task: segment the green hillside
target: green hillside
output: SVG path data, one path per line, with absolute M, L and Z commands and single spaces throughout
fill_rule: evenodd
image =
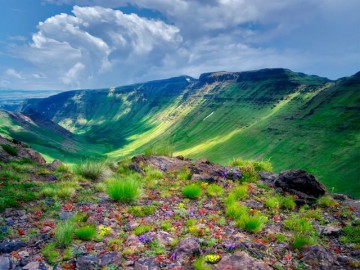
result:
M 42 129 L 31 129 L 31 134 L 42 134 L 43 138 L 50 137 L 53 142 L 51 146 L 10 128 L 14 123 L 1 123 L 1 132 L 5 132 L 28 143 L 51 158 L 60 158 L 71 162 L 84 155 L 95 156 L 103 154 L 115 159 L 144 152 L 147 148 L 169 143 L 173 146 L 176 155 L 180 154 L 194 158 L 202 157 L 225 164 L 235 157 L 258 159 L 270 159 L 277 171 L 293 168 L 303 168 L 316 174 L 330 189 L 360 197 L 360 180 L 358 175 L 360 155 L 360 73 L 335 81 L 282 69 L 267 69 L 256 71 L 235 73 L 221 72 L 204 74 L 197 80 L 187 76 L 109 89 L 72 91 L 63 93 L 44 99 L 31 99 L 24 104 L 22 110 L 24 114 L 34 114 L 43 119 L 49 119 L 72 133 L 70 143 L 76 148 L 68 158 L 62 136 L 53 135 Z

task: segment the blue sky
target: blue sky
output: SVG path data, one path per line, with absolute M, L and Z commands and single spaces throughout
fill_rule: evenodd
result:
M 68 89 L 108 87 L 187 74 L 196 77 L 205 72 L 222 70 L 231 71 L 240 71 L 274 67 L 281 67 L 335 79 L 353 74 L 360 70 L 360 32 L 357 28 L 360 24 L 360 1 L 354 0 L 215 0 L 0 0 L 1 11 L 0 22 L 0 89 Z

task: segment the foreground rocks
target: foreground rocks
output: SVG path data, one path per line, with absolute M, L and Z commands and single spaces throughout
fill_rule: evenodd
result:
M 246 253 L 242 251 L 238 251 L 233 254 L 224 256 L 220 262 L 216 265 L 216 269 L 219 270 L 227 269 L 236 270 L 271 270 L 272 268 L 263 262 L 254 258 L 250 256 Z

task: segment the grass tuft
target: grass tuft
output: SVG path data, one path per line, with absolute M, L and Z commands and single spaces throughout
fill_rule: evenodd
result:
M 76 173 L 84 177 L 85 178 L 92 180 L 97 180 L 103 173 L 106 167 L 105 162 L 102 161 L 86 160 L 76 165 L 75 170 Z
M 64 222 L 63 222 L 58 225 L 55 230 L 55 243 L 58 248 L 65 248 L 69 246 L 72 242 L 72 237 L 74 230 L 75 226 L 73 221 L 69 220 Z
M 184 187 L 183 186 L 182 192 L 184 196 L 190 199 L 197 199 L 201 196 L 202 192 L 202 190 L 200 186 L 196 184 L 190 184 L 192 185 L 188 185 Z
M 14 156 L 18 156 L 18 154 L 17 149 L 13 147 L 10 145 L 6 144 L 2 144 L 1 146 L 5 152 L 7 152 L 9 155 Z
M 88 224 L 79 228 L 75 229 L 75 234 L 77 237 L 78 238 L 82 240 L 90 240 L 94 238 L 96 234 L 96 226 L 93 224 Z
M 135 179 L 132 177 L 126 177 L 128 178 L 120 179 L 110 179 L 106 184 L 106 190 L 109 197 L 115 201 L 126 202 L 131 202 L 135 200 L 135 199 L 139 194 L 140 187 L 140 183 Z

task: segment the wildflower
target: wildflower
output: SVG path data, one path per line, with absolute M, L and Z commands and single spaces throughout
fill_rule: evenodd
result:
M 218 262 L 221 258 L 220 255 L 216 254 L 209 254 L 205 256 L 205 260 L 210 263 L 214 263 Z
M 178 208 L 184 208 L 184 203 L 179 203 L 178 206 Z
M 166 213 L 165 211 L 166 215 L 170 217 L 173 216 L 173 212 L 171 211 L 166 211 Z
M 1 231 L 5 232 L 9 231 L 8 230 L 7 226 L 2 226 L 1 229 Z
M 8 219 L 7 224 L 10 226 L 14 225 L 14 221 L 13 220 L 9 220 Z
M 145 235 L 141 235 L 137 238 L 139 238 L 140 242 L 144 243 L 148 243 L 152 242 L 153 238 L 148 235 L 144 234 Z
M 108 227 L 101 225 L 99 227 L 99 234 L 102 236 L 106 236 L 110 234 L 111 234 L 112 230 L 111 227 Z
M 175 251 L 174 254 L 173 252 L 170 258 L 171 260 L 175 261 L 177 259 L 177 255 Z
M 229 244 L 226 244 L 224 245 L 226 249 L 228 249 L 230 251 L 234 250 L 236 247 L 237 246 L 233 243 Z
M 190 207 L 189 212 L 189 216 L 192 217 L 194 216 L 194 213 L 192 209 Z

